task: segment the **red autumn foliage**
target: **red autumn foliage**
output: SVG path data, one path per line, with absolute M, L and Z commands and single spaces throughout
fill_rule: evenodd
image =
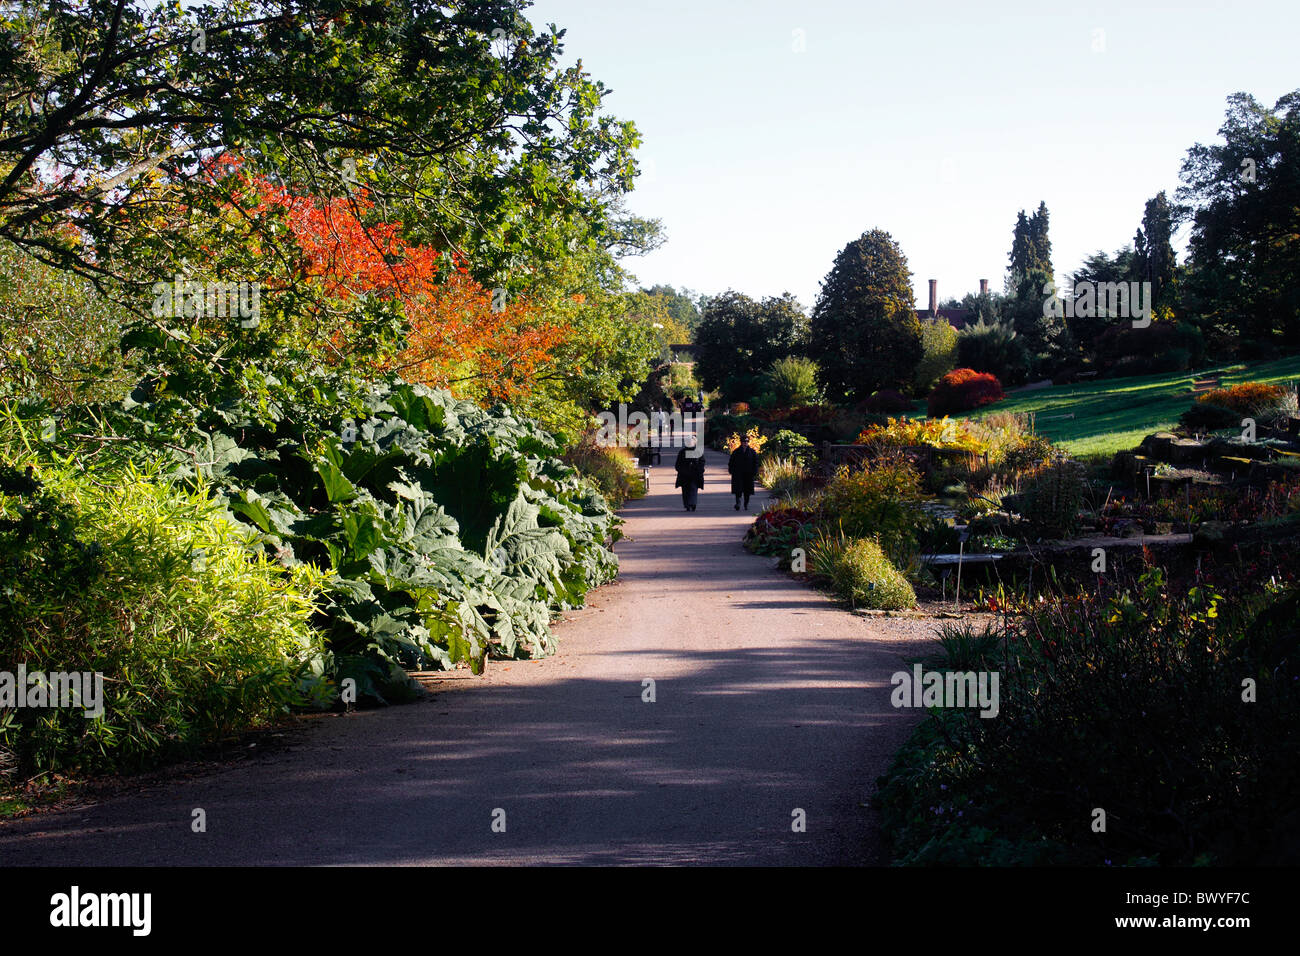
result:
M 1005 396 L 998 379 L 993 374 L 977 372 L 968 368 L 960 368 L 952 371 L 943 376 L 930 394 L 928 401 L 928 413 L 931 418 L 970 410 L 997 402 Z
M 301 255 L 293 279 L 313 282 L 327 298 L 347 303 L 363 295 L 398 299 L 408 324 L 406 348 L 397 356 L 374 356 L 376 370 L 393 370 L 409 381 L 448 389 L 455 394 L 488 403 L 513 401 L 528 395 L 555 348 L 573 335 L 571 327 L 545 317 L 532 303 L 486 289 L 470 276 L 466 260 L 457 253 L 445 254 L 430 246 L 413 244 L 402 238 L 400 222 L 366 222 L 374 204 L 361 189 L 353 197 L 323 200 L 293 194 L 263 178 L 245 180 L 254 201 L 253 212 L 280 211 Z M 350 351 L 356 329 L 347 321 L 333 321 L 320 330 L 319 341 L 327 359 Z

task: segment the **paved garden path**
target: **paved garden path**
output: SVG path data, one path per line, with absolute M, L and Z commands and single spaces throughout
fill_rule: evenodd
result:
M 733 511 L 723 456 L 709 451 L 707 484 L 696 513 L 683 512 L 669 459 L 654 471 L 650 496 L 627 506 L 620 580 L 590 595 L 590 605 L 557 625 L 560 652 L 542 661 L 490 663 L 486 677 L 449 677 L 429 702 L 309 720 L 281 746 L 227 766 L 167 778 L 90 805 L 0 824 L 0 865 L 587 863 L 654 864 L 853 864 L 885 862 L 868 801 L 876 778 L 918 718 L 889 706 L 889 679 L 905 655 L 922 651 L 934 628 L 927 620 L 861 619 L 744 551 L 739 540 L 752 516 Z M 194 809 L 205 811 L 206 833 L 192 832 Z M 804 812 L 806 832 L 793 832 L 796 809 Z M 645 702 L 647 680 L 654 680 L 654 702 Z

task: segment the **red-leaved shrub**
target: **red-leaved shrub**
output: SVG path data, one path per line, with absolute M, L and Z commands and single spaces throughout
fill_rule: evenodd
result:
M 931 393 L 928 400 L 928 414 L 932 417 L 967 411 L 997 402 L 1004 397 L 1002 386 L 993 374 L 981 373 L 968 368 L 958 368 L 944 375 Z

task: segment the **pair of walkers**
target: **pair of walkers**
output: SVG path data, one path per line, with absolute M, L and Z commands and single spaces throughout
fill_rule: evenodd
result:
M 757 455 L 749 444 L 748 437 L 742 435 L 740 445 L 730 456 L 728 466 L 731 477 L 731 491 L 735 498 L 735 510 L 740 510 L 743 502 L 745 510 L 749 510 L 750 499 L 753 494 L 758 466 Z M 678 453 L 675 465 L 677 476 L 675 487 L 682 488 L 683 504 L 688 513 L 697 510 L 699 490 L 704 487 L 704 457 L 702 453 L 692 457 L 687 451 L 694 449 L 697 439 L 693 433 L 687 436 L 686 444 Z

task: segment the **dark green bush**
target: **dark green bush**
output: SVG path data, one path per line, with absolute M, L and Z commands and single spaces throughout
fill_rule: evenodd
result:
M 1223 429 L 1238 428 L 1242 417 L 1242 413 L 1211 404 L 1196 403 L 1179 417 L 1180 425 L 1187 429 L 1199 431 L 1215 431 Z
M 1025 381 L 1029 365 L 1029 355 L 1024 345 L 1011 326 L 998 323 L 986 323 L 982 320 L 961 330 L 958 336 L 956 366 L 992 374 L 1001 382 L 1016 384 Z
M 1066 538 L 1078 529 L 1087 490 L 1086 469 L 1081 463 L 1065 458 L 1055 458 L 1034 475 L 1023 492 L 1020 510 L 1035 535 L 1045 538 Z
M 1294 822 L 1300 814 L 1300 657 L 1300 596 L 1294 591 L 1227 600 L 1202 588 L 1176 594 L 1156 569 L 1105 596 L 1087 593 L 1040 608 L 1009 630 L 1004 643 L 974 630 L 947 643 L 953 669 L 997 670 L 1000 674 L 999 715 L 991 720 L 963 710 L 936 711 L 900 753 L 880 784 L 878 802 L 897 862 L 911 864 L 1236 865 L 1297 864 L 1300 853 Z M 1096 808 L 1106 810 L 1107 828 L 1099 833 L 1092 826 Z
M 788 459 L 797 459 L 805 464 L 815 456 L 815 446 L 801 433 L 782 428 L 769 438 L 764 450 L 764 457 Z

